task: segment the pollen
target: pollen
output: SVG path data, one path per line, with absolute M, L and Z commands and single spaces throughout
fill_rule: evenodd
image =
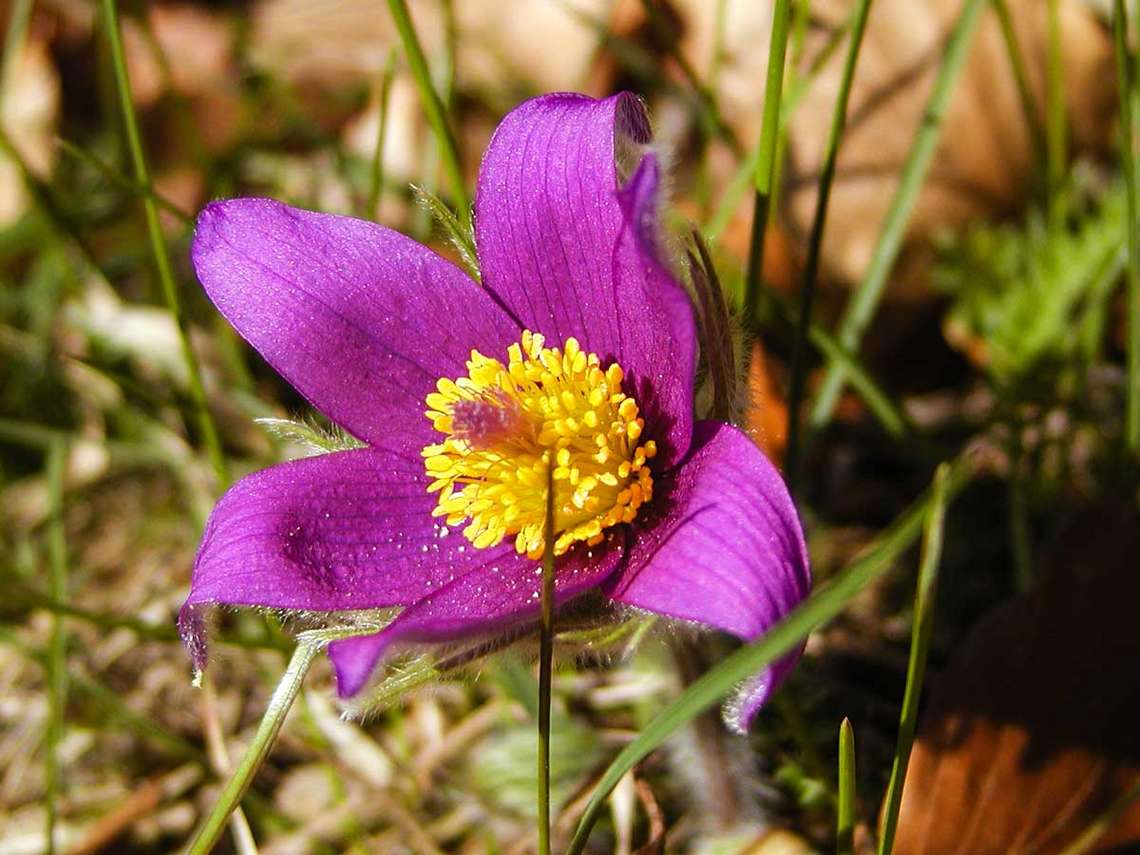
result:
M 603 540 L 605 529 L 634 519 L 640 507 L 652 497 L 653 482 L 648 464 L 657 451 L 654 441 L 639 441 L 645 424 L 636 401 L 622 391 L 623 371 L 616 362 L 603 368 L 598 355 L 584 352 L 575 338 L 566 339 L 564 349 L 546 348 L 543 335 L 524 330 L 520 341 L 507 348 L 507 362 L 472 351 L 467 376 L 456 379 L 442 378 L 426 399 L 428 419 L 444 439 L 422 450 L 431 493 L 439 494 L 433 515 L 451 526 L 464 525 L 463 533 L 476 548 L 492 547 L 511 537 L 518 552 L 537 559 L 545 552 L 546 491 L 550 482 L 554 493 L 554 555 L 561 555 L 579 541 L 593 546 Z

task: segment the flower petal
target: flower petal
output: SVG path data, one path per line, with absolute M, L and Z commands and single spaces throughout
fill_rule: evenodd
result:
M 518 328 L 482 289 L 454 265 L 401 234 L 366 221 L 299 210 L 268 199 L 238 199 L 212 203 L 200 213 L 191 255 L 199 278 L 217 308 L 281 375 L 327 416 L 369 444 L 416 455 L 434 434 L 424 414 L 424 399 L 439 378 L 462 376 L 472 347 L 499 356 L 518 336 Z
M 409 605 L 423 598 L 425 593 L 496 557 L 490 550 L 476 550 L 459 531 L 440 524 L 430 516 L 437 498 L 427 492 L 421 461 L 387 450 L 361 449 L 312 457 L 281 464 L 244 477 L 221 498 L 208 520 L 195 563 L 190 592 L 178 621 L 197 668 L 206 664 L 200 610 L 206 604 L 246 605 L 309 611 L 333 611 Z M 498 551 L 513 553 L 513 543 Z
M 379 659 L 397 642 L 437 642 L 500 631 L 512 625 L 537 620 L 540 610 L 541 564 L 512 551 L 508 554 L 488 555 L 486 561 L 405 610 L 383 630 L 375 634 L 336 641 L 328 649 L 337 674 L 338 692 L 342 697 L 350 697 L 358 693 L 369 680 Z M 623 540 L 615 536 L 611 542 L 592 548 L 578 547 L 558 561 L 555 583 L 555 603 L 561 604 L 599 585 L 614 571 L 623 553 Z
M 655 483 L 657 515 L 637 529 L 626 567 L 606 591 L 616 601 L 672 617 L 707 624 L 747 640 L 757 638 L 809 594 L 811 583 L 806 548 L 796 510 L 778 471 L 744 433 L 729 425 L 716 422 L 697 422 L 691 455 L 679 468 Z M 798 650 L 753 679 L 737 707 L 737 725 L 744 729 L 798 657 Z
M 600 101 L 576 94 L 554 94 L 527 101 L 502 120 L 484 156 L 477 187 L 475 228 L 483 281 L 521 325 L 560 343 L 574 335 L 585 349 L 620 363 L 647 417 L 647 433 L 657 440 L 665 468 L 685 453 L 690 440 L 695 341 L 694 320 L 686 293 L 661 260 L 656 234 L 657 166 L 650 157 L 624 189 L 620 185 L 617 158 L 649 141 L 648 122 L 640 102 L 628 93 Z M 652 416 L 661 417 L 661 425 L 650 421 Z
M 647 434 L 656 440 L 664 453 L 659 462 L 664 469 L 670 467 L 688 452 L 692 440 L 694 386 L 697 346 L 693 308 L 689 297 L 662 261 L 661 236 L 658 226 L 657 208 L 660 195 L 658 162 L 655 155 L 647 154 L 619 196 L 627 220 L 619 239 L 614 261 L 615 281 L 632 271 L 641 271 L 631 281 L 629 301 L 636 299 L 633 284 L 640 282 L 643 298 L 648 308 L 646 315 L 655 318 L 652 324 L 624 322 L 621 327 L 621 350 L 631 390 L 645 417 Z

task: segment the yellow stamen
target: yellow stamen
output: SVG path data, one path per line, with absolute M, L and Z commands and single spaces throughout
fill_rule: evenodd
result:
M 652 479 L 647 462 L 657 454 L 654 441 L 638 442 L 645 424 L 636 402 L 621 391 L 623 372 L 616 363 L 602 369 L 598 355 L 584 352 L 575 338 L 567 339 L 564 350 L 544 347 L 544 336 L 524 330 L 520 343 L 509 346 L 507 364 L 472 350 L 466 378 L 438 380 L 436 390 L 427 396 L 427 417 L 445 439 L 422 450 L 431 493 L 440 493 L 433 515 L 444 518 L 448 527 L 465 523 L 464 534 L 477 548 L 489 547 L 513 536 L 517 551 L 537 560 L 545 551 L 546 471 L 552 465 L 555 494 L 555 555 L 562 555 L 578 540 L 592 545 L 602 541 L 604 529 L 634 519 L 640 506 L 652 497 Z

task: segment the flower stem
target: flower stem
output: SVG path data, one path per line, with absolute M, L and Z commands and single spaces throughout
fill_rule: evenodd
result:
M 119 26 L 115 0 L 102 0 L 103 14 L 121 110 L 136 181 L 145 191 L 142 199 L 151 249 L 165 303 L 176 324 L 181 354 L 185 366 L 190 394 L 199 431 L 220 487 L 228 486 L 228 470 L 216 426 L 207 406 L 206 397 L 198 364 L 190 343 L 188 326 L 175 283 L 170 257 L 162 233 L 156 200 L 132 100 L 129 79 Z
M 538 705 L 538 759 L 537 778 L 539 855 L 550 855 L 550 736 L 554 611 L 554 498 L 553 465 L 548 465 L 546 507 L 544 530 L 544 551 L 542 573 L 539 670 Z
M 448 123 L 443 103 L 433 84 L 427 62 L 410 16 L 405 0 L 389 0 L 389 8 L 398 31 L 430 126 L 437 141 L 452 190 L 454 204 L 461 221 L 471 227 L 471 210 L 466 190 L 457 143 Z
M 745 317 L 749 324 L 754 324 L 759 303 L 764 251 L 764 241 L 776 170 L 778 142 L 780 134 L 780 110 L 783 88 L 784 69 L 790 18 L 790 0 L 776 0 L 773 12 L 772 31 L 770 41 L 762 127 L 754 176 L 755 196 L 750 248 L 745 284 Z
M 788 406 L 787 449 L 785 460 L 785 473 L 794 494 L 796 490 L 800 442 L 800 409 L 804 394 L 805 376 L 804 364 L 810 329 L 810 324 L 817 280 L 821 247 L 839 148 L 846 125 L 846 116 L 855 68 L 862 43 L 872 0 L 860 0 L 852 27 L 850 44 L 846 55 L 839 93 L 836 99 L 827 141 L 813 221 L 811 229 L 801 291 L 801 301 L 791 363 L 791 377 Z
M 236 809 L 270 750 L 289 710 L 301 689 L 305 677 L 321 644 L 313 641 L 302 640 L 295 649 L 284 675 L 276 687 L 254 737 L 211 811 L 184 851 L 184 855 L 204 855 L 210 851 L 224 831 L 230 814 Z

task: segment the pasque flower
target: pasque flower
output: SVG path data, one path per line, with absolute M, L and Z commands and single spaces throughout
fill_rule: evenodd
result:
M 364 447 L 280 464 L 242 479 L 217 503 L 204 533 L 179 626 L 198 668 L 206 665 L 201 607 L 222 604 L 323 612 L 402 607 L 381 631 L 334 642 L 329 649 L 342 696 L 353 696 L 366 685 L 382 657 L 395 647 L 491 634 L 537 620 L 547 487 L 553 483 L 557 604 L 594 589 L 617 603 L 754 639 L 808 594 L 810 580 L 801 527 L 780 475 L 749 438 L 729 423 L 693 420 L 696 337 L 692 305 L 663 253 L 657 221 L 660 173 L 642 105 L 628 93 L 599 101 L 570 93 L 526 101 L 502 120 L 484 155 L 475 199 L 474 230 L 482 282 L 400 233 L 358 219 L 301 211 L 267 199 L 237 199 L 210 204 L 199 217 L 192 253 L 196 274 L 219 310 L 265 359 L 322 413 L 364 443 Z M 743 727 L 796 659 L 792 655 L 751 681 L 737 708 Z

